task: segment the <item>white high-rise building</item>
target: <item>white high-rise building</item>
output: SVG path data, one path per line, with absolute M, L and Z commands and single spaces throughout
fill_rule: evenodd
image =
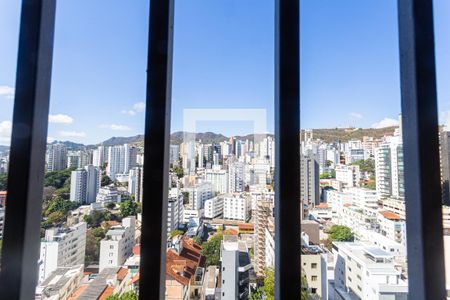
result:
M 180 151 L 180 146 L 178 145 L 170 145 L 170 149 L 169 160 L 170 164 L 177 166 L 179 165 Z
M 403 177 L 404 173 L 403 156 L 403 149 L 401 141 L 401 137 L 396 136 L 389 141 L 385 142 L 375 149 L 376 186 L 378 197 L 382 198 L 392 197 L 396 198 L 404 198 L 404 181 Z
M 229 192 L 244 192 L 245 190 L 245 166 L 243 162 L 236 161 L 232 163 L 231 163 L 228 168 L 229 172 Z
M 252 266 L 246 243 L 243 241 L 238 241 L 237 235 L 224 235 L 221 245 L 220 252 L 221 265 L 222 269 L 221 272 L 222 276 L 221 299 L 223 300 L 248 299 L 250 290 L 249 279 Z
M 196 210 L 201 209 L 204 207 L 204 202 L 208 199 L 212 198 L 213 196 L 213 187 L 211 183 L 212 182 L 201 182 L 190 188 L 188 189 L 189 195 L 189 203 L 192 209 Z
M 130 170 L 129 175 L 128 188 L 128 192 L 132 195 L 134 195 L 136 203 L 137 202 L 142 202 L 143 188 L 143 167 L 137 167 Z
M 128 144 L 124 144 L 123 147 L 124 147 L 125 155 L 124 169 L 123 173 L 128 174 L 130 170 L 131 169 L 136 167 L 137 165 L 137 159 L 138 149 L 135 147 Z
M 339 165 L 335 167 L 336 176 L 336 180 L 343 182 L 346 187 L 356 187 L 360 185 L 361 176 L 360 169 L 358 165 Z
M 251 205 L 251 198 L 240 194 L 227 194 L 223 196 L 223 219 L 229 219 L 236 220 L 247 221 L 250 215 Z
M 212 218 L 217 218 L 221 216 L 223 212 L 223 196 L 219 196 L 206 200 L 204 204 L 204 214 L 205 218 L 214 219 Z
M 97 167 L 102 167 L 106 161 L 107 160 L 107 156 L 108 152 L 106 147 L 105 149 L 105 146 L 98 146 L 93 152 L 92 164 Z
M 65 145 L 61 143 L 57 143 L 55 144 L 51 144 L 47 146 L 46 156 L 47 170 L 49 172 L 62 170 L 67 168 L 67 149 Z
M 212 184 L 213 188 L 213 192 L 216 192 L 220 194 L 227 193 L 228 191 L 228 174 L 226 170 L 221 170 L 219 165 L 214 165 L 213 169 L 209 169 L 205 170 L 205 181 L 213 183 Z
M 89 165 L 71 172 L 71 174 L 70 200 L 75 202 L 88 204 L 92 203 L 96 201 L 96 197 L 100 187 L 101 179 L 101 170 L 93 165 Z
M 87 179 L 87 173 L 85 169 L 80 168 L 71 172 L 70 191 L 70 200 L 74 202 L 80 203 L 84 203 L 86 201 Z
M 108 160 L 107 175 L 113 180 L 115 180 L 116 174 L 119 174 L 124 173 L 125 167 L 125 148 L 122 146 L 111 146 L 108 150 Z
M 172 188 L 169 192 L 168 204 L 167 219 L 167 234 L 176 229 L 178 229 L 178 227 L 182 221 L 183 217 L 183 196 L 180 192 L 178 188 Z
M 116 267 L 121 266 L 129 256 L 131 256 L 133 247 L 135 244 L 135 216 L 131 216 L 123 219 L 121 225 L 113 226 L 108 230 L 104 239 L 100 243 L 99 273 L 105 268 Z
M 86 243 L 86 232 L 87 226 L 85 222 L 81 222 L 69 228 L 54 228 L 46 230 L 45 237 L 40 246 L 40 258 L 38 262 L 39 270 L 39 275 L 38 282 L 40 283 L 53 271 L 58 267 L 69 267 L 84 264 Z

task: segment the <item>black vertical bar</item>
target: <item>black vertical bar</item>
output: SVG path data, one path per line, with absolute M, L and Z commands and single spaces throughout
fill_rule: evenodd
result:
M 150 7 L 147 77 L 146 119 L 145 123 L 143 195 L 141 250 L 139 299 L 165 299 L 165 266 L 166 254 L 167 226 L 168 170 L 169 163 L 168 159 L 170 130 L 171 94 L 173 19 L 173 0 L 150 0 Z
M 437 104 L 434 46 L 433 13 L 432 0 L 398 0 L 399 20 L 400 54 L 403 138 L 406 213 L 407 217 L 407 241 L 409 284 L 409 296 L 415 299 L 446 299 L 444 267 L 441 192 L 440 187 L 440 171 Z
M 299 299 L 300 295 L 300 214 L 300 103 L 299 40 L 299 0 L 276 0 L 276 11 L 275 80 L 276 89 L 275 102 L 275 128 L 276 150 L 276 175 L 275 180 L 276 202 L 275 206 L 276 240 L 275 253 L 276 257 L 275 270 L 275 299 Z
M 21 16 L 15 96 L 8 182 L 8 190 L 6 208 L 4 236 L 0 278 L 0 295 L 2 299 L 34 299 L 35 290 L 38 272 L 37 267 L 40 245 L 40 228 L 45 158 L 52 63 L 55 11 L 55 0 L 23 0 Z

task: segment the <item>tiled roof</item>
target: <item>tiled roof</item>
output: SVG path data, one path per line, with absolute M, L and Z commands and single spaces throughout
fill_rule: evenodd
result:
M 379 213 L 384 217 L 391 220 L 402 220 L 402 218 L 397 214 L 390 211 L 380 211 Z
M 197 244 L 193 242 L 193 240 L 186 237 L 183 237 L 182 241 L 183 245 L 180 255 L 175 250 L 171 249 L 167 250 L 166 263 L 166 275 L 183 285 L 188 285 L 191 279 L 194 279 L 194 275 L 197 267 L 204 267 L 205 263 L 205 257 L 201 255 L 202 248 Z
M 84 284 L 82 285 L 76 289 L 68 299 L 69 300 L 74 300 L 78 299 L 78 297 L 85 291 L 88 286 L 88 284 Z
M 128 269 L 124 268 L 120 268 L 120 269 L 117 274 L 117 280 L 121 281 L 125 278 L 128 273 Z
M 114 290 L 114 287 L 112 286 L 108 286 L 103 292 L 99 298 L 99 300 L 106 300 L 107 297 L 113 294 Z
M 326 203 L 321 203 L 317 205 L 316 204 L 315 208 L 323 209 L 327 209 L 328 208 L 328 204 Z

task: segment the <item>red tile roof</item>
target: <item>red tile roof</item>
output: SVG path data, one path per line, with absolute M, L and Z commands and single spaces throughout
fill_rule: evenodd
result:
M 121 281 L 125 278 L 128 273 L 128 269 L 124 268 L 120 268 L 117 274 L 117 280 Z
M 380 211 L 379 213 L 384 217 L 391 220 L 402 220 L 402 218 L 397 214 L 390 211 Z
M 182 248 L 181 253 L 178 254 L 175 250 L 171 249 L 167 250 L 166 263 L 166 275 L 171 278 L 183 285 L 188 285 L 190 281 L 194 279 L 195 270 L 199 267 L 204 267 L 205 263 L 205 257 L 201 255 L 202 247 L 197 244 L 193 242 L 193 240 L 183 236 L 182 242 Z
M 114 290 L 114 286 L 108 286 L 103 292 L 99 298 L 99 300 L 106 300 L 107 297 L 113 294 Z

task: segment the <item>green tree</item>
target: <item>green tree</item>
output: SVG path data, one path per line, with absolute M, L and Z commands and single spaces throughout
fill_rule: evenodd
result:
M 69 200 L 64 199 L 60 196 L 59 195 L 55 195 L 51 200 L 46 203 L 45 207 L 44 216 L 47 217 L 52 213 L 55 212 L 62 212 L 66 217 L 70 210 L 72 210 L 78 207 L 80 205 L 76 202 L 73 202 Z
M 184 175 L 183 169 L 182 168 L 178 166 L 174 166 L 171 171 L 176 174 L 178 178 L 182 178 Z
M 327 179 L 331 177 L 329 173 L 325 172 L 326 173 L 321 173 L 320 175 L 320 179 Z
M 6 173 L 2 174 L 0 174 L 0 191 L 4 191 L 7 190 L 7 180 L 8 174 Z
M 273 269 L 268 267 L 265 271 L 266 275 L 264 279 L 264 284 L 262 288 L 262 295 L 264 300 L 273 300 L 275 297 L 275 274 Z M 312 299 L 312 296 L 309 291 L 306 277 L 302 269 L 301 280 L 301 295 L 300 299 L 303 300 L 307 300 Z M 254 298 L 251 300 L 256 299 L 262 299 L 260 298 Z
M 99 228 L 95 228 L 95 232 L 94 229 L 88 229 L 86 233 L 86 240 L 85 261 L 85 266 L 92 264 L 98 263 L 98 259 L 100 254 L 100 242 L 101 240 L 104 236 L 104 230 L 103 233 L 101 232 L 102 228 L 98 229 Z
M 371 174 L 374 174 L 375 172 L 375 162 L 373 158 L 369 158 L 366 160 L 359 160 L 353 163 L 353 165 L 357 165 L 360 167 L 360 171 L 363 172 L 367 172 Z
M 139 211 L 139 206 L 136 202 L 129 200 L 127 200 L 120 203 L 120 216 L 123 218 L 129 216 L 135 216 Z
M 202 245 L 203 249 L 202 251 L 202 255 L 206 257 L 206 266 L 214 265 L 218 265 L 220 261 L 220 248 L 221 242 L 223 239 L 223 234 L 219 233 L 217 234 L 216 234 L 212 237 L 206 242 Z
M 112 216 L 110 212 L 108 211 L 94 211 L 89 215 L 85 215 L 83 219 L 87 223 L 89 227 L 96 228 L 94 227 L 99 227 L 103 221 L 108 221 L 112 219 Z
M 201 245 L 203 241 L 202 240 L 199 236 L 194 236 L 193 239 L 194 243 L 197 243 L 195 244 Z
M 349 227 L 341 225 L 333 225 L 327 232 L 330 240 L 333 241 L 353 241 L 354 239 L 354 234 Z
M 131 291 L 129 291 L 119 296 L 118 294 L 115 294 L 107 297 L 106 300 L 138 300 L 138 296 L 135 292 Z
M 51 213 L 50 213 L 47 218 L 47 222 L 51 224 L 52 226 L 56 226 L 59 224 L 60 224 L 66 220 L 66 214 L 62 211 L 55 211 Z
M 178 235 L 182 235 L 185 233 L 181 230 L 172 230 L 169 235 L 170 237 L 171 238 L 172 238 Z
M 63 187 L 66 181 L 70 178 L 71 174 L 71 172 L 76 169 L 74 168 L 70 168 L 62 170 L 61 171 L 47 172 L 44 177 L 44 186 L 52 186 L 58 189 Z
M 116 206 L 116 204 L 112 202 L 111 202 L 107 204 L 106 207 L 106 208 L 110 209 L 110 210 L 115 208 Z

